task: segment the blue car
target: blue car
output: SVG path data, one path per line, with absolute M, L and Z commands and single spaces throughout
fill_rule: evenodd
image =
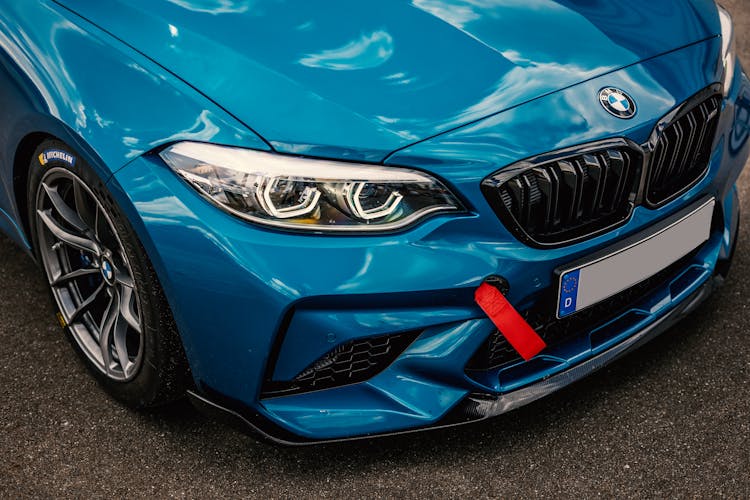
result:
M 0 0 L 0 228 L 35 258 L 48 281 L 60 324 L 86 366 L 111 395 L 133 408 L 152 407 L 188 396 L 199 408 L 227 418 L 278 443 L 303 444 L 426 429 L 482 420 L 524 405 L 588 375 L 659 334 L 692 312 L 726 278 L 737 242 L 740 217 L 736 182 L 750 154 L 750 84 L 736 57 L 731 16 L 711 0 L 494 0 L 332 1 L 256 0 Z

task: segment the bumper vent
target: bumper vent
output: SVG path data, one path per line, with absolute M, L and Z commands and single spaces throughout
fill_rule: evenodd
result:
M 353 340 L 337 347 L 316 361 L 289 381 L 267 381 L 264 385 L 261 397 L 264 398 L 302 393 L 357 383 L 370 379 L 385 369 L 416 339 L 420 332 L 414 331 L 400 334 Z
M 523 241 L 533 244 L 552 245 L 567 244 L 610 229 L 625 222 L 629 217 L 634 206 L 643 156 L 623 141 L 615 143 L 579 154 L 561 157 L 539 163 L 532 162 L 519 167 L 520 173 L 512 173 L 504 170 L 483 182 L 482 190 L 501 220 Z
M 650 206 L 659 206 L 675 198 L 686 191 L 701 179 L 708 169 L 712 145 L 717 131 L 721 101 L 720 96 L 713 96 L 684 112 L 661 133 L 652 156 L 646 200 Z

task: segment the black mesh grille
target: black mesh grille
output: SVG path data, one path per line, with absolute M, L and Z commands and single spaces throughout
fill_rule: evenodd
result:
M 306 392 L 356 383 L 368 380 L 389 366 L 416 338 L 421 333 L 417 331 L 393 335 L 354 340 L 341 345 L 337 347 L 316 361 L 296 376 L 290 381 L 267 381 L 264 386 L 261 397 L 269 397 Z
M 606 300 L 566 318 L 558 319 L 552 311 L 555 311 L 555 300 L 548 298 L 540 300 L 533 307 L 522 314 L 527 321 L 544 340 L 550 348 L 582 334 L 586 334 L 593 329 L 608 322 L 633 307 L 650 294 L 678 275 L 695 258 L 696 250 L 650 278 Z M 496 330 L 488 338 L 477 351 L 466 366 L 466 370 L 489 370 L 522 360 L 520 356 L 510 345 L 502 334 Z
M 527 243 L 549 245 L 569 243 L 615 226 L 626 221 L 631 213 L 638 186 L 642 155 L 629 146 L 617 145 L 573 156 L 569 156 L 529 166 L 513 177 L 507 178 L 507 174 L 503 171 L 485 180 L 482 185 L 483 192 L 500 218 L 521 239 Z
M 652 156 L 646 199 L 648 203 L 654 206 L 662 204 L 678 196 L 697 182 L 706 172 L 709 165 L 711 149 L 718 126 L 721 97 L 712 96 L 686 112 L 663 131 L 657 143 Z

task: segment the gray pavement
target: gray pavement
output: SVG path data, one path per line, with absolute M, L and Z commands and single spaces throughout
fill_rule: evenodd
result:
M 39 273 L 27 256 L 0 236 L 0 498 L 74 496 L 78 497 L 167 496 L 181 497 L 254 496 L 260 497 L 521 496 L 710 496 L 750 498 L 750 236 L 746 222 L 733 271 L 724 288 L 683 323 L 645 347 L 586 380 L 520 410 L 477 425 L 393 438 L 301 449 L 284 449 L 266 445 L 200 415 L 185 403 L 157 413 L 137 413 L 121 407 L 102 392 L 77 359 L 54 320 L 53 309 Z M 745 0 L 723 0 L 735 14 L 746 68 L 750 66 L 750 13 Z M 750 168 L 740 180 L 744 214 L 750 214 Z

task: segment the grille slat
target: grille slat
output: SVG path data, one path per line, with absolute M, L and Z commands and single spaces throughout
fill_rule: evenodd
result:
M 598 156 L 592 155 L 585 155 L 583 159 L 585 167 L 588 173 L 589 185 L 590 185 L 589 204 L 586 213 L 589 217 L 596 213 L 600 206 L 602 197 L 602 180 L 603 174 L 608 169 L 603 169 Z
M 583 215 L 583 201 L 588 182 L 587 170 L 583 168 L 582 163 L 583 159 L 578 159 L 572 163 L 576 172 L 576 189 L 573 214 L 573 218 L 580 219 Z
M 680 171 L 678 171 L 678 175 L 683 175 L 687 169 L 689 164 L 694 160 L 697 152 L 696 141 L 696 137 L 698 129 L 698 123 L 693 114 L 689 114 L 685 117 L 688 132 L 684 154 L 682 158 Z
M 561 193 L 560 192 L 560 174 L 554 169 L 549 169 L 548 171 L 553 182 L 553 191 L 552 210 L 553 216 L 550 220 L 551 227 L 548 227 L 547 230 L 560 228 L 559 227 L 561 223 L 560 206 Z
M 676 167 L 678 166 L 679 153 L 682 143 L 682 131 L 679 120 L 672 127 L 667 129 L 665 133 L 672 135 L 673 150 L 668 152 L 669 164 L 664 174 L 667 178 L 672 176 Z
M 597 155 L 593 157 L 596 161 L 591 163 L 588 167 L 589 169 L 589 175 L 596 183 L 596 192 L 591 203 L 591 216 L 602 208 L 602 204 L 604 201 L 604 189 L 607 184 L 607 160 L 601 155 Z
M 652 164 L 652 178 L 657 179 L 661 179 L 661 173 L 664 168 L 665 163 L 667 158 L 667 147 L 662 146 L 656 148 L 654 155 L 655 160 Z M 666 137 L 664 140 L 668 140 Z
M 536 227 L 540 224 L 542 217 L 542 213 L 538 210 L 532 210 L 532 207 L 539 206 L 541 199 L 541 193 L 538 187 L 536 176 L 530 175 L 532 176 L 524 176 L 524 187 L 527 195 L 529 211 L 526 215 L 528 223 L 531 227 Z
M 578 178 L 577 173 L 573 164 L 567 161 L 557 162 L 561 172 L 567 199 L 564 223 L 568 225 L 573 221 L 577 202 L 577 190 Z
M 671 174 L 678 176 L 688 167 L 687 162 L 692 160 L 689 158 L 690 136 L 689 121 L 687 116 L 679 120 L 676 124 L 680 132 L 680 137 L 679 146 L 677 149 L 675 156 L 677 159 L 675 168 Z
M 544 200 L 544 213 L 541 229 L 543 231 L 547 231 L 555 216 L 553 209 L 556 203 L 557 195 L 557 190 L 555 185 L 554 187 L 552 177 L 548 171 L 544 169 L 534 169 L 533 174 L 535 175 L 540 192 Z
M 614 152 L 614 155 L 610 156 L 613 168 L 612 169 L 618 176 L 617 193 L 616 198 L 618 198 L 625 195 L 624 191 L 628 188 L 627 181 L 632 165 L 630 160 L 631 156 L 626 152 Z

